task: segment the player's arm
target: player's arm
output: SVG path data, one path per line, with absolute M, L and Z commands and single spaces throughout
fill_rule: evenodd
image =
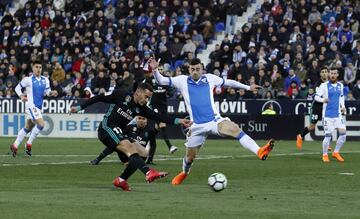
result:
M 48 78 L 46 78 L 46 84 L 45 91 L 45 95 L 50 96 L 54 96 L 55 98 L 58 94 L 59 93 L 55 90 L 51 90 L 50 83 Z
M 172 86 L 172 82 L 171 77 L 166 77 L 161 74 L 158 70 L 159 69 L 154 69 L 156 70 L 153 70 L 154 77 L 157 83 L 160 85 Z
M 97 95 L 87 100 L 78 106 L 74 106 L 71 108 L 71 112 L 74 113 L 78 112 L 78 111 L 82 110 L 91 105 L 98 102 L 112 103 L 115 104 L 121 101 L 124 95 L 124 93 L 123 91 L 118 89 L 119 90 L 115 90 L 110 94 L 103 94 Z
M 161 85 L 172 86 L 172 81 L 171 77 L 166 77 L 161 74 L 158 70 L 159 62 L 157 61 L 152 57 L 148 60 L 148 64 L 151 68 L 153 72 L 155 80 L 156 80 L 157 84 Z
M 343 114 L 346 114 L 345 101 L 345 99 L 343 90 L 344 88 L 342 83 L 341 86 L 341 93 L 339 99 L 340 97 L 339 101 L 342 115 Z
M 261 88 L 261 86 L 255 84 L 250 86 L 236 81 L 234 80 L 221 78 L 221 77 L 211 74 L 206 74 L 206 75 L 209 79 L 213 81 L 214 84 L 217 88 L 218 86 L 223 87 L 221 86 L 229 87 L 237 89 L 243 89 L 252 91 Z
M 19 84 L 15 87 L 15 91 L 18 96 L 19 96 L 21 100 L 25 102 L 26 100 L 27 102 L 27 98 L 26 96 L 22 91 L 22 89 L 27 87 L 30 86 L 30 82 L 31 84 L 29 77 L 24 77 L 26 78 L 23 78 Z
M 322 103 L 328 103 L 328 99 L 324 97 L 324 96 L 326 92 L 326 85 L 327 84 L 323 83 L 316 89 L 315 99 L 314 97 L 315 101 Z
M 228 87 L 229 87 L 237 89 L 244 89 L 250 91 L 248 90 L 252 91 L 257 90 L 263 87 L 260 86 L 255 84 L 251 85 L 250 86 L 239 82 L 234 80 L 228 79 L 224 79 L 224 81 L 223 86 Z
M 175 118 L 173 118 L 167 115 L 159 114 L 150 109 L 149 107 L 145 106 L 146 107 L 142 107 L 141 110 L 140 115 L 141 115 L 147 118 L 154 120 L 158 122 L 164 122 L 164 123 L 177 125 L 181 124 L 185 126 L 186 127 L 190 127 L 192 123 L 193 122 L 187 119 Z

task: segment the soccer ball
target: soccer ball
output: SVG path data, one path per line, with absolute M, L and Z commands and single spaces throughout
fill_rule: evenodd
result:
M 227 179 L 224 174 L 220 173 L 214 173 L 210 175 L 208 179 L 208 184 L 213 191 L 218 192 L 219 192 L 225 189 L 227 185 Z

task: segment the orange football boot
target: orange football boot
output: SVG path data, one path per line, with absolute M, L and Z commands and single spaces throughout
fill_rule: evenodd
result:
M 322 159 L 324 163 L 329 163 L 330 161 L 328 155 L 324 155 L 323 154 Z
M 301 150 L 302 148 L 303 139 L 299 133 L 297 136 L 297 138 L 296 145 L 298 150 Z
M 274 139 L 270 139 L 267 143 L 267 144 L 260 148 L 258 152 L 257 151 L 257 156 L 262 160 L 266 160 L 269 154 L 272 150 L 273 149 L 275 140 Z
M 337 158 L 335 159 L 340 162 L 344 162 L 345 161 L 343 157 L 337 152 L 333 152 L 332 155 L 333 158 Z
M 184 181 L 188 174 L 184 172 L 182 172 L 180 173 L 172 179 L 172 185 L 179 185 Z

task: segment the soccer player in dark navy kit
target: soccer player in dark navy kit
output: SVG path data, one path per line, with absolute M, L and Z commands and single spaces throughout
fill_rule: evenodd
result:
M 123 131 L 132 120 L 138 115 L 140 115 L 154 120 L 172 124 L 181 124 L 188 127 L 193 123 L 189 120 L 185 119 L 173 118 L 166 116 L 157 114 L 149 108 L 146 105 L 153 94 L 151 84 L 143 83 L 138 85 L 137 89 L 133 95 L 126 95 L 126 93 L 120 90 L 115 90 L 112 94 L 108 95 L 101 94 L 91 98 L 80 105 L 81 106 L 72 107 L 70 112 L 77 112 L 97 102 L 105 102 L 111 104 L 108 110 L 98 128 L 98 138 L 104 145 L 119 152 L 125 153 L 129 158 L 129 162 L 128 167 L 134 170 L 139 169 L 146 177 L 146 181 L 150 183 L 156 179 L 164 177 L 169 174 L 166 172 L 159 172 L 154 169 L 149 168 L 141 157 L 146 157 L 148 154 L 144 147 L 135 142 L 130 141 L 128 136 L 124 135 Z M 121 188 L 126 191 L 129 191 L 129 186 L 124 178 L 129 177 L 123 174 L 120 177 L 116 177 L 113 182 L 114 186 Z
M 314 100 L 311 107 L 310 119 L 310 123 L 309 126 L 305 127 L 300 134 L 297 135 L 297 139 L 296 144 L 297 147 L 300 151 L 302 148 L 303 138 L 304 138 L 306 134 L 315 129 L 317 122 L 322 120 L 322 115 L 323 103 Z M 328 77 L 329 71 L 328 67 L 325 66 L 321 68 L 320 73 L 321 80 L 316 83 L 316 91 L 322 83 L 328 81 Z M 331 150 L 331 147 L 329 147 L 329 150 Z
M 151 71 L 146 73 L 145 74 L 145 78 L 144 82 L 151 84 L 153 88 L 153 93 L 154 93 L 150 101 L 150 107 L 156 112 L 162 115 L 166 115 L 167 113 L 167 96 L 172 94 L 171 93 L 175 90 L 174 89 L 168 86 L 161 85 L 157 84 L 152 72 Z M 165 123 L 160 122 L 156 124 L 156 129 L 158 129 L 162 135 L 163 138 L 168 148 L 169 153 L 173 154 L 173 153 L 177 151 L 177 147 L 171 144 L 166 131 L 166 123 Z M 156 151 L 156 142 L 151 142 L 151 147 L 149 152 L 149 156 L 147 161 L 148 165 L 153 163 L 153 157 Z M 163 70 L 162 66 L 160 66 L 160 72 L 164 71 Z

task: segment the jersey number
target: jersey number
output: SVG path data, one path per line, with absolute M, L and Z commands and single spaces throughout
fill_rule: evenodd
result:
M 122 130 L 118 127 L 114 127 L 116 128 L 113 128 L 113 131 L 117 134 L 119 135 L 122 134 Z

